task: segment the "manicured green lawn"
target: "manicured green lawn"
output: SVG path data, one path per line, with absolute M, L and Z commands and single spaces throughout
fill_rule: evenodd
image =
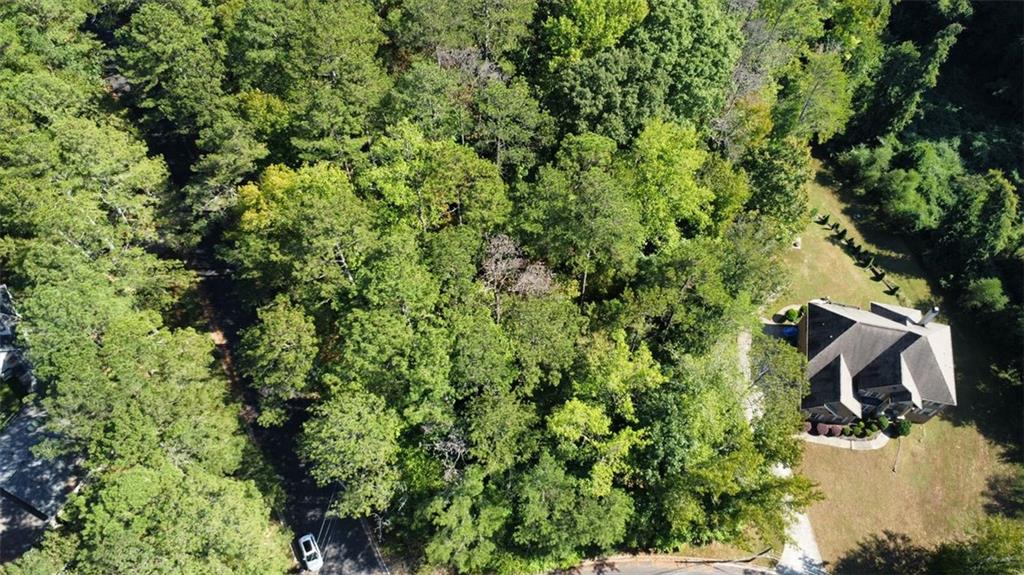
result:
M 855 452 L 807 444 L 801 472 L 818 483 L 826 499 L 814 505 L 809 512 L 823 558 L 832 563 L 857 548 L 858 543 L 887 530 L 908 535 L 914 544 L 927 546 L 960 535 L 970 523 L 985 513 L 987 481 L 1010 470 L 1001 447 L 985 437 L 963 413 L 982 413 L 981 404 L 988 399 L 981 390 L 988 375 L 988 355 L 982 344 L 969 338 L 953 323 L 959 407 L 952 417 L 936 418 L 922 426 L 914 426 L 911 436 L 874 452 Z M 855 203 L 845 201 L 827 187 L 828 179 L 825 175 L 809 186 L 810 205 L 839 222 L 875 257 L 875 263 L 887 271 L 887 278 L 901 287 L 899 297 L 885 295 L 883 283 L 872 281 L 870 272 L 855 265 L 854 260 L 828 238 L 830 231 L 812 221 L 802 235 L 802 249 L 789 251 L 785 256 L 791 287 L 775 301 L 770 311 L 815 297 L 828 296 L 834 301 L 866 307 L 871 300 L 896 303 L 921 308 L 934 302 L 943 305 L 933 294 L 921 268 L 901 239 L 877 230 L 854 219 L 860 217 Z

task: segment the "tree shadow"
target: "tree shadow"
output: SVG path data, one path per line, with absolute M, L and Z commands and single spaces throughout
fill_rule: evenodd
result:
M 776 565 L 775 570 L 778 575 L 829 575 L 825 569 L 828 563 L 819 563 L 808 557 L 805 556 L 801 558 L 801 564 L 799 568 L 796 568 L 785 565 Z
M 832 569 L 833 575 L 927 575 L 929 562 L 933 552 L 927 548 L 914 544 L 908 535 L 885 530 L 881 535 L 874 534 L 859 542 L 856 548 L 837 561 Z
M 593 560 L 586 565 L 579 565 L 566 568 L 558 569 L 551 571 L 551 575 L 582 575 L 586 574 L 605 575 L 620 572 L 620 570 L 615 562 L 602 558 Z
M 984 494 L 988 500 L 984 506 L 987 513 L 994 515 L 1002 515 L 1017 518 L 1024 518 L 1024 467 L 1018 467 L 1015 471 L 991 477 L 987 481 L 988 486 Z
M 864 253 L 874 256 L 878 266 L 888 272 L 892 272 L 908 278 L 919 278 L 931 281 L 908 238 L 878 223 L 877 208 L 864 197 L 855 192 L 853 188 L 834 177 L 830 169 L 823 163 L 815 178 L 817 183 L 834 191 L 843 204 L 842 213 L 852 221 L 864 242 L 875 247 L 875 251 L 864 250 Z
M 1001 336 L 989 332 L 982 326 L 955 310 L 949 312 L 953 341 L 955 374 L 957 385 L 957 405 L 943 412 L 941 417 L 957 426 L 972 425 L 984 436 L 999 446 L 1001 450 L 1000 457 L 1004 462 L 1020 464 L 1024 457 L 1024 420 L 1020 417 L 1024 409 L 1024 389 L 1019 382 L 1009 381 L 999 375 L 992 365 L 997 359 L 991 348 L 992 340 Z

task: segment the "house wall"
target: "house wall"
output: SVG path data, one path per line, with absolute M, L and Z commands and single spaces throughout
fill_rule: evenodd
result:
M 854 421 L 855 417 L 847 415 L 837 415 L 824 406 L 820 406 L 802 410 L 805 419 L 816 422 L 821 422 L 839 424 L 846 424 Z M 841 414 L 842 410 L 835 410 Z
M 808 330 L 808 322 L 809 312 L 803 314 L 798 322 L 798 339 L 797 344 L 800 351 L 805 357 L 807 356 L 808 346 L 808 339 L 809 335 Z
M 948 406 L 943 404 L 925 401 L 923 403 L 921 408 L 916 408 L 911 410 L 906 414 L 906 418 L 915 423 L 922 423 L 926 422 L 936 415 L 943 412 Z

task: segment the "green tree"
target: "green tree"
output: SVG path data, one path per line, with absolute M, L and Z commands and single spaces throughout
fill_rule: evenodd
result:
M 458 572 L 475 573 L 487 572 L 495 560 L 499 549 L 496 541 L 498 533 L 503 529 L 511 513 L 506 501 L 499 497 L 486 483 L 483 471 L 475 467 L 469 467 L 449 496 L 438 496 L 425 511 L 437 530 L 428 541 L 425 551 L 427 561 L 433 565 L 454 567 Z
M 265 170 L 259 184 L 247 184 L 240 189 L 238 224 L 228 235 L 231 243 L 224 253 L 225 258 L 240 269 L 242 277 L 253 282 L 257 294 L 290 291 L 301 301 L 310 303 L 333 299 L 354 289 L 356 275 L 377 238 L 372 228 L 371 212 L 356 195 L 345 172 L 332 165 L 321 163 L 296 170 L 281 166 L 272 166 Z
M 386 117 L 390 124 L 396 124 L 403 119 L 407 119 L 421 129 L 426 138 L 433 140 L 452 140 L 463 143 L 471 133 L 474 125 L 471 95 L 467 91 L 462 74 L 456 69 L 443 68 L 433 61 L 417 61 L 398 78 L 386 101 L 387 108 Z
M 713 343 L 730 336 L 749 312 L 749 294 L 730 291 L 733 286 L 727 285 L 724 265 L 730 261 L 724 255 L 726 244 L 720 240 L 699 238 L 664 251 L 648 262 L 645 272 L 628 285 L 620 301 L 608 306 L 612 324 L 626 331 L 628 343 L 634 347 L 645 341 L 655 358 L 662 362 L 680 354 L 706 354 Z
M 644 444 L 644 433 L 627 427 L 613 432 L 611 419 L 601 406 L 587 403 L 576 398 L 572 398 L 553 411 L 546 421 L 548 430 L 555 441 L 558 452 L 565 458 L 589 465 L 589 476 L 583 486 L 585 492 L 597 497 L 604 497 L 610 495 L 615 477 L 629 470 L 627 460 L 630 450 Z
M 697 175 L 699 184 L 713 193 L 711 223 L 712 231 L 719 234 L 727 229 L 741 211 L 751 194 L 750 183 L 746 173 L 728 161 L 715 154 L 709 154 Z
M 388 88 L 389 80 L 375 57 L 385 38 L 380 29 L 380 20 L 369 3 L 353 0 L 333 0 L 326 2 L 247 0 L 225 10 L 227 55 L 235 84 L 242 90 L 257 90 L 278 96 L 287 105 L 289 122 L 284 135 L 289 147 L 278 152 L 287 158 L 314 161 L 322 159 L 350 160 L 364 143 L 370 111 L 380 102 Z
M 154 111 L 159 119 L 165 119 L 181 132 L 194 135 L 209 122 L 207 114 L 216 110 L 223 104 L 223 85 L 226 72 L 224 61 L 225 49 L 217 34 L 213 9 L 196 0 L 173 0 L 168 2 L 146 2 L 133 14 L 128 24 L 118 32 L 121 71 L 132 85 L 132 97 L 141 109 Z
M 848 79 L 843 69 L 841 54 L 835 52 L 821 51 L 808 54 L 806 64 L 787 83 L 776 109 L 776 131 L 781 134 L 789 134 L 804 138 L 814 135 L 819 142 L 825 142 L 834 135 L 842 132 L 852 112 L 851 104 L 852 94 Z
M 963 574 L 971 575 L 1006 574 L 1019 573 L 1024 570 L 1024 521 L 998 517 L 991 517 L 984 520 L 963 540 L 940 545 L 929 562 L 930 572 L 942 575 Z
M 378 139 L 370 149 L 370 159 L 373 165 L 366 170 L 360 180 L 360 186 L 387 204 L 391 221 L 404 221 L 425 231 L 451 224 L 470 225 L 486 231 L 505 221 L 511 206 L 506 194 L 505 186 L 495 165 L 477 156 L 473 149 L 450 142 L 435 142 L 426 140 L 420 130 L 405 121 L 390 129 L 389 135 Z
M 59 281 L 32 288 L 22 301 L 21 312 L 28 319 L 23 329 L 30 339 L 29 355 L 38 378 L 50 386 L 42 402 L 51 416 L 49 427 L 65 439 L 52 447 L 84 454 L 86 467 L 93 469 L 155 463 L 167 457 L 179 465 L 193 465 L 214 473 L 234 472 L 240 461 L 242 440 L 234 410 L 225 407 L 225 381 L 211 369 L 213 345 L 209 338 L 190 329 L 172 331 L 162 326 L 157 313 L 133 310 L 131 300 L 119 296 L 98 278 L 78 273 Z
M 965 307 L 973 312 L 989 313 L 1002 311 L 1006 308 L 1010 301 L 1004 290 L 1003 284 L 998 277 L 987 277 L 972 281 L 968 284 L 962 299 Z
M 679 228 L 699 232 L 710 226 L 714 193 L 700 184 L 695 175 L 708 155 L 698 144 L 694 129 L 654 120 L 647 124 L 634 143 L 629 165 L 636 180 L 630 188 L 640 207 L 642 220 L 648 237 L 657 243 L 670 244 L 679 238 Z
M 786 529 L 788 512 L 807 506 L 814 498 L 810 482 L 800 477 L 783 478 L 773 475 L 771 462 L 760 453 L 745 419 L 731 360 L 713 354 L 703 358 L 683 360 L 667 383 L 648 395 L 638 408 L 642 421 L 650 421 L 650 440 L 638 456 L 639 479 L 648 487 L 637 493 L 638 527 L 647 531 L 633 535 L 660 549 L 670 549 L 681 544 L 708 541 L 741 541 L 753 531 L 765 537 L 782 537 Z
M 880 178 L 874 191 L 883 198 L 883 209 L 892 222 L 915 231 L 935 229 L 941 221 L 946 211 L 954 202 L 952 179 L 963 173 L 962 160 L 951 142 L 917 141 L 897 158 L 896 162 L 907 161 L 912 165 L 909 169 L 893 168 Z M 880 150 L 880 160 L 884 160 L 887 150 Z
M 628 195 L 626 188 L 615 172 L 615 145 L 611 140 L 591 133 L 578 136 L 570 136 L 565 139 L 555 164 L 543 167 L 529 197 L 521 200 L 520 204 L 524 217 L 523 227 L 538 244 L 544 247 L 544 252 L 550 260 L 580 278 L 580 294 L 585 297 L 589 277 L 595 273 L 607 281 L 614 275 L 627 276 L 634 269 L 644 238 L 637 202 Z
M 453 337 L 451 379 L 458 397 L 463 398 L 476 395 L 485 390 L 505 391 L 509 389 L 515 373 L 512 368 L 513 355 L 511 342 L 492 317 L 489 309 L 482 306 L 452 308 L 451 331 Z
M 631 499 L 622 490 L 614 489 L 606 497 L 594 497 L 581 487 L 580 481 L 568 474 L 556 458 L 545 452 L 521 480 L 518 489 L 517 521 L 513 536 L 516 542 L 556 565 L 570 566 L 579 563 L 588 548 L 610 549 L 624 539 L 628 521 L 633 511 Z
M 1007 248 L 1016 235 L 1015 226 L 1017 219 L 1018 199 L 1013 187 L 1000 172 L 993 170 L 984 175 L 974 174 L 959 177 L 954 182 L 956 198 L 954 205 L 947 213 L 940 230 L 939 243 L 950 257 L 947 261 L 949 268 L 964 266 L 970 271 L 979 270 L 992 258 Z
M 887 134 L 897 134 L 910 124 L 917 114 L 924 93 L 936 85 L 940 68 L 947 59 L 949 52 L 963 28 L 961 24 L 954 23 L 948 25 L 938 33 L 923 53 L 913 42 L 906 41 L 889 48 L 886 52 L 870 105 L 865 107 L 864 116 L 859 120 L 864 139 Z
M 550 143 L 553 120 L 532 96 L 526 83 L 517 78 L 506 83 L 495 80 L 489 82 L 474 95 L 478 119 L 473 137 L 477 151 L 485 157 L 491 158 L 500 170 L 510 170 L 517 176 L 524 177 L 535 164 L 538 150 Z
M 561 380 L 563 372 L 571 366 L 575 358 L 576 342 L 586 322 L 567 294 L 556 292 L 546 296 L 516 298 L 509 303 L 507 313 L 503 316 L 502 325 L 511 340 L 515 356 L 519 381 L 525 394 L 530 394 L 538 384 L 557 385 Z
M 402 5 L 402 24 L 399 30 L 398 40 L 426 53 L 438 48 L 461 48 L 474 47 L 479 49 L 484 60 L 501 61 L 528 35 L 528 28 L 536 8 L 536 0 L 484 0 L 432 2 L 424 0 L 406 0 Z
M 248 573 L 283 573 L 291 566 L 286 553 L 287 536 L 267 520 L 269 511 L 252 484 L 208 474 L 200 470 L 182 471 L 167 464 L 156 467 L 131 467 L 113 474 L 98 486 L 91 487 L 71 503 L 71 514 L 80 526 L 78 548 L 69 566 L 77 573 L 87 575 L 138 570 L 153 574 Z
M 302 456 L 311 466 L 311 473 L 320 485 L 341 484 L 341 489 L 330 511 L 340 516 L 362 516 L 386 508 L 398 487 L 398 472 L 396 463 L 399 452 L 398 437 L 402 429 L 402 419 L 377 396 L 360 390 L 349 390 L 334 397 L 316 408 L 314 417 L 304 425 L 299 450 Z
M 739 55 L 742 38 L 738 24 L 723 8 L 718 0 L 660 0 L 650 3 L 650 12 L 641 24 L 625 35 L 618 46 L 602 51 L 559 69 L 557 76 L 551 79 L 547 102 L 552 113 L 562 121 L 564 133 L 591 131 L 613 138 L 621 145 L 627 145 L 651 117 L 662 117 L 671 121 L 693 124 L 701 133 L 712 118 L 717 116 L 725 100 L 729 78 Z
M 803 418 L 799 409 L 800 401 L 810 391 L 806 376 L 806 362 L 803 356 L 787 343 L 759 332 L 754 334 L 750 353 L 751 381 L 748 396 L 761 407 L 755 411 L 753 426 L 755 446 L 768 462 L 778 462 L 791 467 L 799 462 L 802 452 L 800 443 L 794 436 Z
M 538 418 L 532 405 L 523 401 L 507 391 L 496 389 L 488 389 L 472 400 L 467 410 L 468 438 L 471 442 L 470 453 L 482 466 L 489 475 L 494 475 L 511 469 L 518 464 L 531 458 L 538 445 L 538 434 L 536 428 Z
M 574 382 L 574 390 L 577 397 L 603 404 L 607 410 L 627 421 L 636 421 L 634 401 L 640 394 L 646 393 L 664 383 L 666 377 L 661 373 L 659 364 L 654 360 L 645 344 L 641 343 L 637 349 L 631 350 L 627 344 L 625 332 L 620 330 L 608 336 L 597 332 L 586 346 L 585 365 L 580 376 Z
M 582 57 L 613 46 L 626 31 L 640 23 L 647 16 L 648 8 L 646 0 L 561 0 L 552 6 L 552 13 L 544 22 L 545 39 L 554 57 L 551 63 L 552 69 L 557 68 L 563 62 L 576 62 Z
M 286 296 L 279 296 L 270 304 L 258 310 L 258 323 L 242 332 L 240 341 L 244 372 L 252 381 L 261 396 L 261 410 L 258 421 L 263 425 L 281 425 L 287 417 L 286 402 L 302 395 L 308 388 L 308 378 L 318 351 L 318 341 L 314 324 L 301 308 L 296 307 Z
M 752 193 L 746 207 L 776 221 L 776 227 L 783 235 L 795 233 L 803 229 L 807 212 L 807 196 L 804 187 L 811 177 L 810 154 L 808 147 L 797 139 L 789 138 L 782 140 L 770 139 L 765 146 L 749 151 L 742 164 L 750 179 Z

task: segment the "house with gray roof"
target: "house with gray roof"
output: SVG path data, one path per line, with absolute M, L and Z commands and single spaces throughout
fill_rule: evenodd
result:
M 934 308 L 926 314 L 912 308 L 872 302 L 869 310 L 822 300 L 810 301 L 799 325 L 798 347 L 807 357 L 811 393 L 802 399 L 801 410 L 811 420 L 842 424 L 884 414 L 890 417 L 904 417 L 916 422 L 926 421 L 944 409 L 956 405 L 956 395 L 951 333 L 949 326 L 934 321 L 939 309 Z
M 46 428 L 47 413 L 41 406 L 26 401 L 17 413 L 8 417 L 0 416 L 0 563 L 12 560 L 24 553 L 41 537 L 48 525 L 52 524 L 70 494 L 78 484 L 79 457 L 72 455 L 48 456 L 40 452 L 40 447 L 49 440 L 56 441 L 60 439 Z M 0 385 L 21 385 L 21 394 L 35 391 L 36 383 L 30 364 L 16 345 L 15 328 L 20 319 L 14 308 L 11 296 L 5 285 L 0 284 Z
M 46 415 L 43 409 L 34 405 L 26 405 L 0 432 L 0 540 L 0 563 L 11 560 L 27 551 L 42 535 L 48 525 L 53 522 L 69 496 L 77 486 L 80 458 L 70 455 L 48 457 L 38 453 L 38 448 L 45 440 L 55 438 L 45 427 Z

